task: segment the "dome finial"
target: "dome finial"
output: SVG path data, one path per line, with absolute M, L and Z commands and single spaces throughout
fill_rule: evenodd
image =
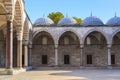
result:
M 91 18 L 93 15 L 92 14 L 92 10 L 91 13 Z
M 43 14 L 43 17 L 45 17 L 45 14 Z
M 68 18 L 68 14 L 66 12 L 66 18 Z

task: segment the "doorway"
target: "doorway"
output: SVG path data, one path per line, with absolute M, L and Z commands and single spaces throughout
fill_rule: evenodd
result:
M 111 64 L 115 64 L 115 55 L 111 55 Z
M 87 55 L 87 64 L 92 64 L 92 55 Z
M 70 64 L 70 56 L 68 55 L 64 55 L 64 64 Z
M 47 64 L 48 60 L 47 62 L 48 58 L 47 60 L 47 55 L 42 55 L 42 64 Z

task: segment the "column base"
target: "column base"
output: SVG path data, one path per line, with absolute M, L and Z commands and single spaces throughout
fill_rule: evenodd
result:
M 85 68 L 81 65 L 80 68 L 81 69 Z
M 32 66 L 24 66 L 24 69 L 28 70 L 32 70 Z
M 107 66 L 108 69 L 112 69 L 112 66 L 110 65 Z
M 54 67 L 60 67 L 58 65 L 54 65 Z
M 54 65 L 54 68 L 57 69 L 60 67 L 58 65 Z
M 7 75 L 13 75 L 14 74 L 14 70 L 12 69 L 7 69 L 5 70 Z
M 23 67 L 17 67 L 17 69 L 23 69 Z

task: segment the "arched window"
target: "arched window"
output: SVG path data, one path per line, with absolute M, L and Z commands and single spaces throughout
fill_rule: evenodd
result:
M 86 44 L 89 45 L 91 44 L 91 41 L 89 37 L 87 37 Z
M 69 44 L 69 39 L 70 38 L 66 37 L 64 39 L 64 44 L 67 45 Z
M 47 44 L 47 37 L 43 37 L 42 40 L 42 44 L 45 45 Z

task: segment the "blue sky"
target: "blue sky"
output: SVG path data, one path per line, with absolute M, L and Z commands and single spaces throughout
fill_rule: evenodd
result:
M 90 15 L 92 11 L 92 15 L 95 16 L 99 17 L 105 24 L 109 18 L 110 20 L 110 18 L 115 16 L 115 11 L 118 17 L 119 15 L 120 17 L 120 0 L 25 0 L 25 7 L 28 14 L 32 22 L 34 23 L 36 19 L 40 18 L 41 16 L 42 18 L 44 13 L 46 17 L 49 13 L 54 12 L 58 12 L 58 11 L 62 12 L 65 16 L 66 14 L 70 17 L 74 17 L 73 16 L 79 17 L 83 19 L 89 16 L 90 16 Z

